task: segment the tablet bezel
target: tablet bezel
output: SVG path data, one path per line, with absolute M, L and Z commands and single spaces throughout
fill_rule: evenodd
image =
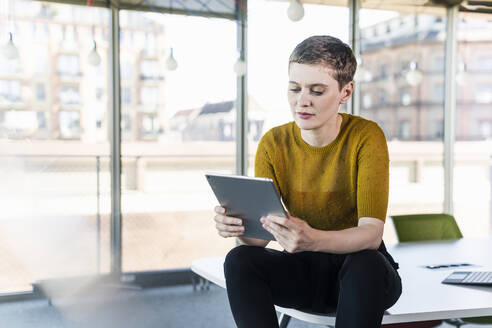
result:
M 275 240 L 274 236 L 262 227 L 260 218 L 269 214 L 273 214 L 288 217 L 287 213 L 277 192 L 273 180 L 269 178 L 215 173 L 206 173 L 205 176 L 217 199 L 220 205 L 226 209 L 226 215 L 243 219 L 243 224 L 245 227 L 245 233 L 240 237 L 246 237 L 257 238 L 267 240 Z

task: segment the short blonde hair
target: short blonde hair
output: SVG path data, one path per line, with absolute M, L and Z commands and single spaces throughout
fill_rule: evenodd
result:
M 326 36 L 313 36 L 306 39 L 297 45 L 290 56 L 289 61 L 289 68 L 291 63 L 317 65 L 319 64 L 327 66 L 333 70 L 334 74 L 333 78 L 338 82 L 340 91 L 347 83 L 352 82 L 357 66 L 357 62 L 352 50 L 349 46 L 337 38 L 325 35 Z

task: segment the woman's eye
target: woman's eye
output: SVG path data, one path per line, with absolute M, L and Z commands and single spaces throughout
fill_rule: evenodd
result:
M 298 92 L 301 90 L 298 88 L 292 88 L 290 89 L 289 90 L 289 91 L 294 92 Z
M 312 91 L 310 92 L 314 95 L 319 96 L 323 94 L 323 92 L 321 91 L 310 90 Z

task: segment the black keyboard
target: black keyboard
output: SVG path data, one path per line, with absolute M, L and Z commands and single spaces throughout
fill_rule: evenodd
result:
M 442 283 L 449 284 L 479 285 L 492 286 L 492 271 L 474 271 L 470 272 L 470 271 L 466 272 L 462 271 L 455 271 L 443 280 Z

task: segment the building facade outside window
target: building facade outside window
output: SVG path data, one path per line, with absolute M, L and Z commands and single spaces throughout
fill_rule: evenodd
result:
M 76 105 L 81 103 L 81 98 L 78 85 L 62 85 L 60 88 L 59 98 L 60 104 L 65 105 Z
M 80 58 L 76 55 L 60 55 L 59 54 L 57 63 L 58 73 L 61 75 L 70 75 L 75 76 L 80 74 L 79 59 Z
M 37 83 L 36 86 L 36 97 L 38 101 L 43 101 L 46 99 L 46 95 L 45 84 L 41 83 Z
M 0 80 L 0 98 L 3 98 L 4 101 L 6 101 L 14 103 L 21 102 L 22 97 L 21 96 L 21 82 L 17 80 Z

